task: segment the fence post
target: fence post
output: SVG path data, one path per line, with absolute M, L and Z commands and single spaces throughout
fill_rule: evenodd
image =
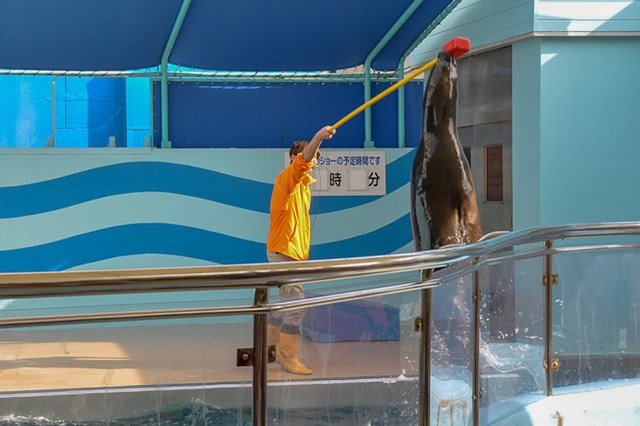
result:
M 431 335 L 430 331 L 431 323 L 431 311 L 432 289 L 429 288 L 421 290 L 421 316 L 414 327 L 421 332 L 420 347 L 419 370 L 419 416 L 418 420 L 420 425 L 427 426 L 430 424 L 430 372 Z M 432 270 L 422 271 L 423 281 L 431 279 Z
M 473 294 L 474 316 L 474 325 L 473 378 L 473 393 L 472 398 L 473 420 L 473 426 L 479 426 L 479 410 L 481 394 L 480 381 L 480 367 L 479 363 L 480 351 L 480 299 L 481 295 L 480 286 L 480 270 L 475 270 L 473 274 Z M 477 257 L 474 263 L 478 263 L 481 259 Z
M 544 366 L 546 377 L 546 395 L 550 397 L 553 393 L 553 370 L 552 366 L 554 365 L 552 358 L 552 305 L 553 301 L 552 296 L 552 288 L 555 281 L 552 266 L 552 255 L 551 251 L 553 244 L 552 239 L 545 241 L 545 257 L 543 283 L 545 294 L 545 338 L 544 336 L 545 350 Z
M 253 347 L 254 356 L 253 371 L 253 426 L 265 426 L 267 423 L 267 403 L 266 399 L 267 393 L 267 374 L 268 358 L 267 335 L 267 313 L 254 314 L 254 324 Z M 269 293 L 269 288 L 256 288 L 254 296 L 254 305 L 258 307 L 268 305 Z

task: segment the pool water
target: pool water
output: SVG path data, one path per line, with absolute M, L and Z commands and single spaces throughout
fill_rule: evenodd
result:
M 39 417 L 8 416 L 0 417 L 0 426 L 153 426 L 250 426 L 252 422 L 252 414 L 250 410 L 235 411 L 224 410 L 199 401 L 184 404 L 164 407 L 161 411 L 145 413 L 139 416 L 127 418 L 98 420 L 87 422 L 81 422 Z M 284 424 L 291 426 L 321 426 L 325 425 L 338 426 L 362 425 L 375 426 L 405 426 L 411 424 L 417 424 L 417 411 L 390 407 L 351 407 L 333 408 L 295 410 L 289 409 L 277 409 L 269 410 L 267 414 L 269 424 L 277 425 Z

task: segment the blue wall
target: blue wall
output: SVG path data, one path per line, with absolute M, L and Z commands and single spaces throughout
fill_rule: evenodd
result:
M 149 146 L 151 142 L 151 100 L 149 95 L 151 88 L 149 79 L 143 78 L 128 78 L 126 82 L 126 121 L 127 125 L 126 146 L 131 147 L 136 147 Z
M 60 147 L 106 147 L 110 136 L 116 137 L 116 146 L 126 146 L 127 121 L 125 80 L 114 78 L 92 78 L 60 77 L 55 79 L 55 111 L 56 145 Z M 52 136 L 52 85 L 55 77 L 35 76 L 3 76 L 0 80 L 0 94 L 3 100 L 0 106 L 0 147 L 18 147 L 22 148 L 45 147 L 48 138 Z M 149 123 L 145 133 L 149 134 Z
M 623 32 L 640 31 L 640 1 L 620 1 L 602 0 L 598 1 L 572 0 L 535 0 L 535 31 L 548 32 L 572 32 L 576 33 L 603 32 Z
M 534 7 L 535 0 L 511 0 L 507 2 L 503 0 L 462 0 L 412 53 L 411 58 L 414 65 L 421 65 L 436 57 L 438 52 L 444 44 L 455 37 L 464 37 L 469 38 L 473 49 L 492 44 L 502 42 L 503 40 L 533 32 L 535 20 Z
M 640 220 L 640 166 L 640 144 L 637 139 L 640 132 L 640 81 L 634 71 L 640 69 L 640 38 L 591 38 L 544 38 L 541 44 L 540 98 L 541 212 L 541 224 L 545 225 L 578 222 Z
M 540 39 L 529 39 L 520 43 L 515 44 L 512 49 L 513 61 L 512 86 L 513 96 L 512 113 L 513 139 L 512 148 L 513 208 L 513 229 L 519 229 L 536 226 L 541 223 L 540 189 L 540 170 L 541 166 L 540 145 L 540 117 L 541 111 L 540 88 Z
M 0 79 L 8 100 L 2 107 L 3 119 L 0 194 L 0 272 L 106 268 L 128 268 L 264 262 L 269 200 L 273 180 L 283 165 L 283 153 L 295 139 L 310 138 L 320 126 L 333 123 L 363 102 L 361 84 L 250 85 L 170 84 L 170 129 L 173 146 L 180 149 L 156 149 L 144 146 L 152 110 L 159 111 L 159 98 L 150 106 L 149 79 L 56 78 L 56 148 L 42 148 L 51 133 L 51 97 L 52 77 L 10 77 Z M 412 249 L 408 209 L 408 182 L 413 149 L 387 149 L 387 197 L 316 197 L 312 206 L 314 239 L 310 255 L 314 259 L 382 254 Z M 373 112 L 375 148 L 398 147 L 397 98 L 394 93 L 375 105 Z M 422 83 L 409 83 L 405 89 L 408 146 L 415 146 L 419 140 L 422 108 Z M 338 135 L 323 148 L 362 147 L 364 138 L 363 119 L 361 114 L 340 129 Z M 116 148 L 106 148 L 111 136 L 116 137 Z M 389 85 L 374 85 L 373 96 Z M 155 129 L 161 128 L 156 114 Z M 227 147 L 252 149 L 222 149 Z
M 640 132 L 639 112 L 640 82 L 633 71 L 640 66 L 640 39 L 631 37 L 582 37 L 560 38 L 544 37 L 514 44 L 513 117 L 514 132 L 513 149 L 514 208 L 514 227 L 518 229 L 531 226 L 594 222 L 636 220 L 640 219 L 640 188 L 634 183 L 640 181 L 640 169 L 637 165 L 640 154 L 640 146 L 637 136 Z
M 363 86 L 359 84 L 330 83 L 322 84 L 247 84 L 170 83 L 169 88 L 169 137 L 173 148 L 201 148 L 205 147 L 226 148 L 271 147 L 288 148 L 292 142 L 298 139 L 309 139 L 323 125 L 335 123 L 363 103 Z M 376 147 L 385 148 L 398 147 L 398 123 L 397 93 L 393 93 L 372 106 L 373 136 Z M 423 86 L 420 81 L 405 85 L 406 146 L 415 147 L 420 137 Z M 362 148 L 364 143 L 364 114 L 359 114 L 340 128 L 339 132 L 331 142 L 332 148 Z M 159 84 L 154 84 L 154 143 L 160 147 L 161 135 Z M 387 88 L 390 84 L 373 84 L 372 97 Z
M 151 142 L 153 124 L 155 146 L 161 145 L 160 99 L 158 85 L 154 85 L 153 101 L 150 95 L 151 85 L 147 78 L 93 78 L 26 76 L 5 76 L 0 79 L 0 95 L 4 98 L 0 108 L 0 147 L 43 148 L 52 134 L 52 82 L 55 81 L 55 112 L 56 148 L 108 147 L 110 137 L 115 137 L 115 147 L 143 147 L 147 141 Z M 282 84 L 260 85 L 171 83 L 169 87 L 170 139 L 174 148 L 207 148 L 288 147 L 293 140 L 310 138 L 320 126 L 334 123 L 364 102 L 362 84 Z M 398 147 L 397 93 L 393 93 L 372 107 L 373 134 L 376 147 Z M 405 86 L 405 146 L 415 147 L 419 141 L 422 109 L 422 83 L 413 81 Z M 364 139 L 363 115 L 359 114 L 342 127 L 339 134 L 332 142 L 333 147 L 362 147 Z M 373 84 L 372 97 L 387 88 L 390 84 Z
M 0 272 L 109 268 L 130 268 L 266 262 L 265 243 L 269 220 L 269 201 L 274 178 L 284 165 L 284 149 L 176 149 L 98 149 L 72 149 L 6 150 L 0 158 L 0 165 L 4 178 L 0 186 Z M 386 149 L 387 196 L 372 197 L 314 197 L 312 205 L 312 259 L 388 254 L 412 249 L 408 187 L 414 149 Z
M 3 76 L 0 80 L 0 147 L 40 147 L 45 146 L 46 140 L 51 134 L 51 77 L 35 77 Z

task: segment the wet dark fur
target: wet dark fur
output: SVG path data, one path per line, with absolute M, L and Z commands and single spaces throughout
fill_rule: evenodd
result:
M 456 121 L 457 107 L 457 65 L 455 59 L 441 51 L 438 60 L 429 77 L 423 101 L 422 140 L 416 151 L 411 175 L 411 214 L 414 243 L 416 251 L 436 249 L 450 244 L 469 244 L 477 241 L 483 235 L 471 171 L 458 138 Z

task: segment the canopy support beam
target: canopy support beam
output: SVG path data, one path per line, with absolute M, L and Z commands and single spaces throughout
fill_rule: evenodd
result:
M 436 27 L 450 14 L 461 1 L 462 0 L 453 0 L 432 22 L 414 42 L 405 53 L 400 60 L 398 72 L 399 74 L 398 79 L 401 80 L 404 74 L 404 63 L 407 57 L 433 30 Z M 406 145 L 405 122 L 405 101 L 403 88 L 398 89 L 398 147 L 403 149 Z
M 181 7 L 164 50 L 161 61 L 161 125 L 162 135 L 161 148 L 171 148 L 171 142 L 169 141 L 168 106 L 168 60 L 185 18 L 191 3 L 191 0 L 183 0 Z
M 414 0 L 369 54 L 365 60 L 364 65 L 365 80 L 364 83 L 364 103 L 368 102 L 371 98 L 371 65 L 374 59 L 395 35 L 397 32 L 404 24 L 423 1 L 424 0 Z M 372 139 L 371 122 L 371 109 L 367 108 L 364 112 L 365 128 L 365 135 L 364 148 L 374 148 L 374 143 Z
M 406 144 L 405 141 L 406 136 L 405 135 L 405 96 L 404 85 L 398 89 L 398 96 L 397 100 L 398 104 L 397 110 L 398 108 L 398 148 L 404 148 Z M 402 62 L 398 69 L 398 79 L 401 80 L 404 78 L 404 66 Z

